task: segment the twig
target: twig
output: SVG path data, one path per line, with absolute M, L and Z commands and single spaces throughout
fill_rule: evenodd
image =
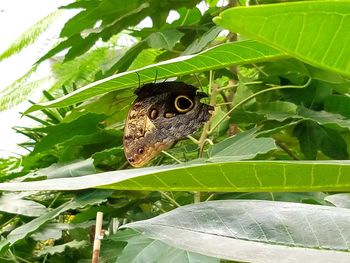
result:
M 167 156 L 171 158 L 180 164 L 183 164 L 183 162 L 179 160 L 175 157 L 167 152 L 163 150 L 162 153 Z
M 304 88 L 308 86 L 311 82 L 312 78 L 309 78 L 307 82 L 303 85 L 299 86 L 294 85 L 278 86 L 274 86 L 270 88 L 268 88 L 264 90 L 259 91 L 249 96 L 238 103 L 229 111 L 209 130 L 207 132 L 208 135 L 212 133 L 220 124 L 223 120 L 227 118 L 234 110 L 240 106 L 258 95 L 275 90 L 285 89 L 294 88 Z
M 173 204 L 178 207 L 182 206 L 177 202 L 176 201 L 176 200 L 171 197 L 167 194 L 165 192 L 159 191 L 162 196 L 166 198 Z
M 295 154 L 283 143 L 279 141 L 276 141 L 276 145 L 278 146 L 284 151 L 291 157 L 295 160 L 300 160 L 300 158 Z
M 201 202 L 201 192 L 194 192 L 194 203 L 196 204 Z
M 99 263 L 99 258 L 101 243 L 101 241 L 103 238 L 102 224 L 103 220 L 103 213 L 101 212 L 97 212 L 96 218 L 95 235 L 94 239 L 93 248 L 92 263 Z

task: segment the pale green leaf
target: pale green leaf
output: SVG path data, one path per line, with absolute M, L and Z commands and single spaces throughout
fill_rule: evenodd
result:
M 0 198 L 0 211 L 4 212 L 9 213 L 27 216 L 33 217 L 37 217 L 42 215 L 46 213 L 47 211 L 46 207 L 43 205 L 34 201 L 25 199 L 28 195 L 28 193 L 3 193 Z
M 350 262 L 350 230 L 348 226 L 350 218 L 350 210 L 341 208 L 285 202 L 279 202 L 248 200 L 219 200 L 184 206 L 154 218 L 147 220 L 130 223 L 125 226 L 136 230 L 151 238 L 162 241 L 177 248 L 183 249 L 214 257 L 230 260 L 248 262 L 267 262 L 271 263 L 290 262 L 313 262 L 317 263 L 340 262 Z
M 336 194 L 330 195 L 324 198 L 327 201 L 331 203 L 337 207 L 345 208 L 349 209 L 350 207 L 350 193 L 338 193 L 340 194 Z
M 175 263 L 179 262 L 184 263 L 219 263 L 221 260 L 210 257 L 205 256 L 200 254 L 187 251 L 170 246 L 163 242 L 157 240 L 153 240 L 139 235 L 140 236 L 135 236 L 127 240 L 128 242 L 121 255 L 117 259 L 116 263 L 133 263 L 146 262 L 169 263 Z

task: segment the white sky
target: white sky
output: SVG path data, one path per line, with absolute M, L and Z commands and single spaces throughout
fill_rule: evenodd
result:
M 60 6 L 72 2 L 67 0 L 32 0 L 28 1 L 18 0 L 0 0 L 0 54 L 17 38 L 25 31 L 38 21 L 54 11 Z M 19 54 L 0 62 L 0 90 L 3 89 L 28 71 L 36 60 L 47 51 L 50 46 L 50 36 L 44 34 L 44 37 L 36 44 L 25 49 Z M 27 118 L 20 118 L 19 111 L 23 111 L 28 108 L 27 102 L 22 104 L 9 110 L 4 112 L 0 112 L 0 157 L 5 156 L 12 155 L 11 152 L 22 152 L 24 151 L 15 144 L 19 142 L 24 141 L 26 137 L 16 133 L 10 128 L 14 126 L 28 125 L 32 122 Z

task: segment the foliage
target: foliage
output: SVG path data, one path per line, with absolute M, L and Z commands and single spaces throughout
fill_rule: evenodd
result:
M 28 142 L 21 144 L 30 154 L 0 160 L 0 229 L 1 233 L 0 252 L 1 262 L 89 262 L 92 255 L 93 226 L 97 210 L 104 213 L 105 238 L 102 242 L 100 262 L 226 262 L 230 260 L 248 262 L 314 262 L 349 261 L 349 198 L 350 178 L 349 174 L 350 116 L 349 100 L 350 82 L 350 54 L 348 49 L 350 14 L 349 1 L 258 1 L 230 1 L 219 6 L 217 1 L 136 1 L 95 0 L 74 2 L 61 9 L 80 9 L 78 13 L 65 23 L 59 43 L 40 59 L 29 74 L 42 62 L 50 58 L 56 59 L 52 69 L 56 81 L 42 95 L 47 101 L 33 104 L 24 114 L 38 123 L 36 127 L 13 127 L 16 131 L 28 137 Z M 210 96 L 206 102 L 216 106 L 212 119 L 192 137 L 181 141 L 165 153 L 156 158 L 145 168 L 131 169 L 124 157 L 122 142 L 124 122 L 130 105 L 135 98 L 133 92 L 141 83 L 176 79 L 199 87 Z M 18 83 L 2 92 L 0 107 L 7 107 L 6 101 L 15 101 L 18 90 L 28 95 L 25 76 Z M 153 26 L 144 27 L 138 23 L 149 17 Z M 174 9 L 179 17 L 173 21 L 167 19 Z M 120 45 L 122 38 L 129 44 Z

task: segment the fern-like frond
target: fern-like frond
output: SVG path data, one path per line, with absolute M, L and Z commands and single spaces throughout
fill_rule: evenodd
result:
M 0 111 L 7 110 L 16 105 L 24 101 L 31 94 L 44 83 L 50 80 L 51 76 L 31 81 L 29 80 L 30 78 L 36 70 L 38 66 L 33 66 L 29 71 L 10 85 L 6 87 L 3 91 L 0 92 Z
M 0 53 L 0 61 L 1 61 L 13 55 L 18 53 L 24 48 L 35 42 L 42 33 L 45 32 L 55 19 L 57 19 L 61 12 L 62 11 L 58 10 L 50 14 L 39 21 L 31 27 L 26 31 L 12 43 L 10 47 L 5 50 L 1 55 Z
M 51 92 L 55 91 L 63 86 L 72 86 L 74 82 L 78 87 L 83 86 L 95 80 L 95 74 L 101 70 L 102 64 L 106 62 L 110 58 L 109 47 L 101 47 L 90 51 L 82 56 L 70 61 L 62 63 L 57 63 L 53 64 L 52 69 L 53 75 L 55 76 L 56 82 L 49 90 Z

